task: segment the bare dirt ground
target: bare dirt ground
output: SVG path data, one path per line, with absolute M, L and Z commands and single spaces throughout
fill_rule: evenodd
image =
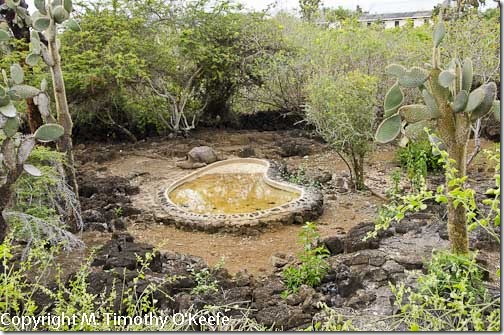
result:
M 283 162 L 290 169 L 303 168 L 308 176 L 316 176 L 325 171 L 336 177 L 346 175 L 347 167 L 339 156 L 317 140 L 299 136 L 296 131 L 279 131 L 271 132 L 214 130 L 197 132 L 190 139 L 156 139 L 131 145 L 82 145 L 78 147 L 81 164 L 80 171 L 97 171 L 98 175 L 105 176 L 115 175 L 127 178 L 140 188 L 140 193 L 131 197 L 133 205 L 143 212 L 134 220 L 130 220 L 128 230 L 138 241 L 150 243 L 162 251 L 174 251 L 202 257 L 211 265 L 223 260 L 227 269 L 234 273 L 245 268 L 252 273 L 272 271 L 271 256 L 278 253 L 295 255 L 300 249 L 298 242 L 298 233 L 302 227 L 296 225 L 284 226 L 250 236 L 238 236 L 226 234 L 211 234 L 185 231 L 157 223 L 155 218 L 163 215 L 163 210 L 156 204 L 155 195 L 157 191 L 191 171 L 178 168 L 175 164 L 194 146 L 208 145 L 214 148 L 223 159 L 237 157 L 239 151 L 245 147 L 252 147 L 256 153 L 253 157 L 271 159 Z M 324 213 L 318 220 L 320 233 L 322 237 L 345 232 L 360 222 L 373 220 L 379 207 L 384 200 L 370 192 L 349 192 L 345 193 L 329 192 L 325 195 Z M 375 193 L 382 194 L 388 186 L 388 175 L 397 165 L 394 159 L 395 148 L 391 146 L 379 146 L 369 160 L 367 168 L 367 184 Z M 286 140 L 293 140 L 307 148 L 309 153 L 303 156 L 281 157 L 279 153 L 279 144 Z M 94 247 L 101 245 L 108 239 L 109 233 L 85 232 L 81 236 L 87 244 L 87 251 L 76 258 L 75 262 L 84 257 Z M 481 154 L 471 169 L 479 169 L 485 164 Z M 491 142 L 484 142 L 484 147 L 491 147 Z

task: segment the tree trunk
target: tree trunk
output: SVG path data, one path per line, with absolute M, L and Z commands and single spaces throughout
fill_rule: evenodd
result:
M 460 204 L 456 209 L 454 205 L 453 199 L 449 198 L 448 205 L 448 233 L 451 244 L 452 252 L 456 254 L 466 254 L 469 252 L 468 243 L 468 238 L 466 216 L 466 209 Z M 458 171 L 458 177 L 466 176 L 466 166 L 467 144 L 453 144 L 449 150 L 449 154 L 450 158 L 454 159 L 456 163 L 456 167 Z M 450 187 L 447 184 L 447 190 L 451 191 Z
M 49 53 L 53 63 L 50 67 L 51 71 L 58 123 L 64 128 L 64 133 L 58 142 L 58 150 L 66 154 L 66 160 L 64 168 L 67 181 L 75 194 L 75 195 L 78 200 L 78 187 L 74 165 L 74 161 L 72 139 L 72 131 L 73 125 L 68 106 L 63 75 L 61 67 L 61 61 L 56 36 L 55 25 L 52 23 L 48 33 L 48 43 Z M 77 231 L 77 220 L 71 224 L 72 231 Z
M 365 186 L 364 177 L 364 161 L 363 157 L 360 157 L 356 156 L 358 157 L 353 157 L 353 168 L 355 176 L 355 186 L 356 190 L 364 190 Z

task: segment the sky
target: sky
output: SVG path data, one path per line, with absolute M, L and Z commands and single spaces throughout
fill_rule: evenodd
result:
M 322 5 L 325 7 L 331 7 L 336 8 L 341 6 L 347 9 L 355 10 L 358 4 L 364 11 L 368 11 L 371 13 L 380 13 L 399 12 L 423 10 L 430 10 L 442 0 L 322 0 Z M 267 5 L 276 1 L 278 9 L 292 9 L 298 7 L 298 0 L 238 0 L 248 7 L 260 10 L 265 8 Z
M 325 7 L 329 7 L 336 8 L 341 6 L 347 9 L 355 10 L 358 4 L 363 10 L 372 14 L 379 13 L 387 13 L 402 12 L 424 10 L 430 10 L 437 4 L 444 0 L 322 0 L 322 5 Z M 257 10 L 265 9 L 269 4 L 276 3 L 277 5 L 276 10 L 297 10 L 299 1 L 297 0 L 236 0 L 246 5 L 246 7 Z M 33 0 L 27 0 L 30 10 L 33 11 Z M 486 1 L 490 3 L 490 6 L 495 7 L 495 3 L 492 1 Z

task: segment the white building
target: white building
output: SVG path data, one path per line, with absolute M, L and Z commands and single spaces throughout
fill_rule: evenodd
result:
M 408 21 L 412 21 L 415 27 L 420 26 L 424 24 L 430 24 L 432 21 L 432 11 L 418 11 L 414 12 L 389 13 L 383 14 L 365 14 L 358 20 L 365 25 L 370 25 L 375 22 L 382 22 L 386 28 L 391 28 L 404 26 Z

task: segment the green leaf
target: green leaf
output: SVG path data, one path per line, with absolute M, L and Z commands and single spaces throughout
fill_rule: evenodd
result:
M 380 143 L 387 143 L 395 139 L 400 132 L 401 128 L 401 119 L 398 113 L 383 120 L 381 124 L 379 125 L 377 130 L 375 136 L 376 141 Z
M 64 133 L 64 129 L 61 125 L 55 124 L 45 124 L 38 128 L 34 135 L 37 140 L 41 142 L 47 142 L 54 141 L 61 137 Z
M 0 107 L 0 113 L 6 117 L 10 118 L 14 118 L 16 116 L 17 112 L 16 108 L 15 107 L 12 103 L 10 103 L 5 106 Z
M 24 171 L 31 175 L 35 177 L 39 177 L 42 176 L 42 172 L 36 167 L 30 164 L 24 164 L 23 167 Z
M 433 35 L 433 39 L 434 47 L 436 47 L 437 48 L 443 39 L 445 35 L 446 30 L 444 25 L 443 21 L 441 21 L 437 23 L 434 29 Z
M 20 84 L 23 82 L 24 78 L 24 72 L 22 68 L 19 64 L 16 63 L 11 65 L 10 70 L 11 77 L 15 84 Z
M 5 42 L 9 40 L 10 38 L 10 34 L 6 31 L 2 29 L 0 29 L 0 42 Z

